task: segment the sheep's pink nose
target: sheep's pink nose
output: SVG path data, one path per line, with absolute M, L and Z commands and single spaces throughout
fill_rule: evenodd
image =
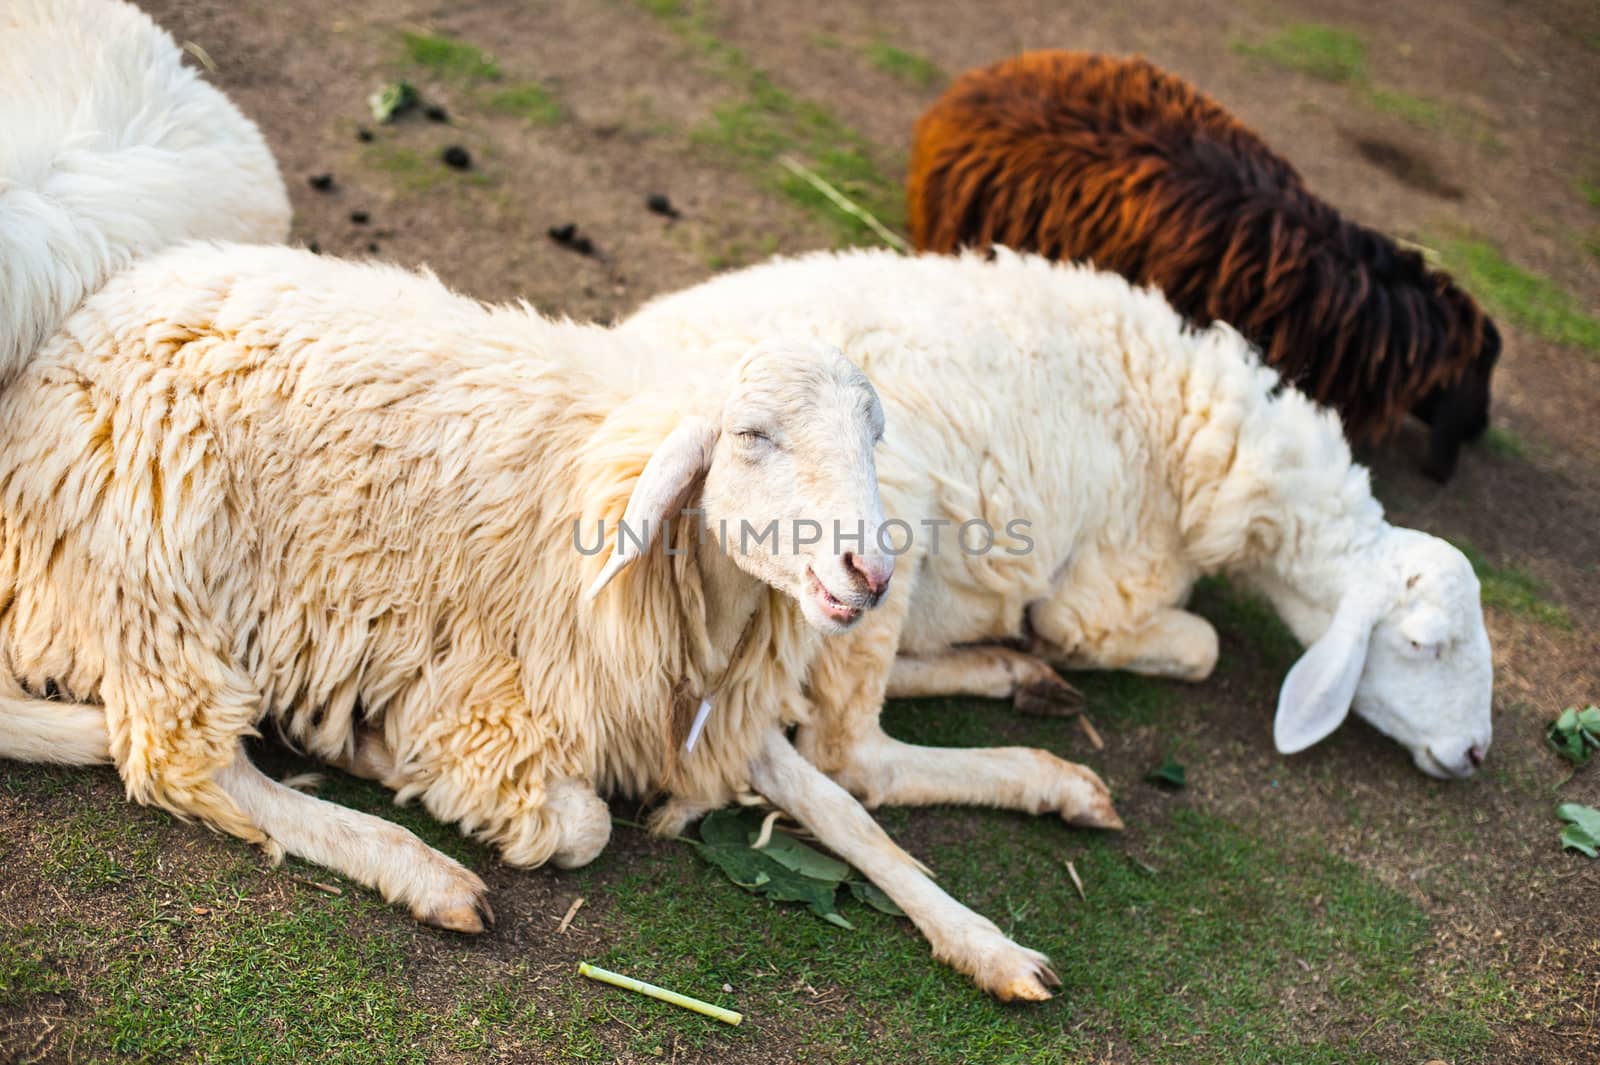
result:
M 847 568 L 854 571 L 864 582 L 873 597 L 881 598 L 886 592 L 894 571 L 894 557 L 889 555 L 863 555 L 852 552 L 846 552 L 842 560 Z
M 1486 750 L 1484 746 L 1480 744 L 1474 744 L 1467 751 L 1467 756 L 1474 768 L 1478 768 L 1482 765 L 1486 754 Z

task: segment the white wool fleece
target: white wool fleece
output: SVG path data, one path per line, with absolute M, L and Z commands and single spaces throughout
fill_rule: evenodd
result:
M 71 310 L 116 270 L 174 243 L 197 238 L 277 242 L 287 238 L 291 208 L 277 166 L 259 130 L 184 60 L 173 38 L 132 5 L 115 0 L 6 0 L 0 9 L 0 191 L 0 387 L 4 386 Z
M 1310 651 L 1286 681 L 1274 734 L 1281 750 L 1298 750 L 1330 733 L 1351 708 L 1409 748 L 1420 768 L 1439 777 L 1470 774 L 1490 742 L 1491 663 L 1476 580 L 1462 554 L 1436 538 L 1387 525 L 1362 467 L 1354 465 L 1336 417 L 1282 384 L 1243 339 L 1225 326 L 1192 331 L 1160 296 L 1112 275 L 996 249 L 994 255 L 902 257 L 882 250 L 819 254 L 750 268 L 650 303 L 621 327 L 672 343 L 682 363 L 716 368 L 764 331 L 809 334 L 841 348 L 878 386 L 890 426 L 878 463 L 886 514 L 916 527 L 918 545 L 897 561 L 912 598 L 894 644 L 903 655 L 932 656 L 964 644 L 1043 635 L 1062 665 L 1130 669 L 1199 679 L 1215 664 L 1216 636 L 1202 620 L 1177 610 L 1202 574 L 1227 572 L 1265 593 Z M 973 557 L 952 546 L 958 524 L 982 517 L 1002 537 L 994 550 Z M 823 649 L 825 659 L 855 656 L 880 622 L 871 620 L 858 632 Z M 1011 555 L 1003 531 L 1015 518 L 1027 521 L 1032 551 Z M 948 520 L 937 554 L 923 520 Z

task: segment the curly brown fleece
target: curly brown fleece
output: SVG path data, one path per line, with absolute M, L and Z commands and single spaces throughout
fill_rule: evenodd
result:
M 1060 259 L 1081 259 L 1162 290 L 1179 311 L 1196 322 L 1224 319 L 1252 340 L 1286 379 L 1340 412 L 1353 442 L 1370 442 L 1391 433 L 1411 410 L 1433 425 L 1427 472 L 1442 480 L 1452 475 L 1461 441 L 1476 438 L 1487 425 L 1490 377 L 1501 346 L 1496 326 L 1450 278 L 1382 234 L 1353 222 L 1307 190 L 1298 172 L 1216 102 L 1145 59 L 1039 50 L 964 74 L 917 122 L 908 189 L 910 229 L 918 248 L 943 252 L 998 243 Z

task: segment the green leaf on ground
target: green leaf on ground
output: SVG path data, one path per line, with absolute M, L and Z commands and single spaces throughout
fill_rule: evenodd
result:
M 1547 729 L 1547 739 L 1557 752 L 1576 765 L 1581 766 L 1586 764 L 1596 749 L 1600 749 L 1600 708 L 1592 705 L 1580 711 L 1574 707 L 1566 708 Z
M 416 106 L 420 98 L 415 87 L 403 79 L 387 84 L 370 96 L 368 101 L 375 121 L 382 123 L 388 122 L 398 115 Z
M 1576 803 L 1566 803 L 1556 809 L 1557 817 L 1568 823 L 1561 833 L 1560 840 L 1563 848 L 1576 850 L 1591 858 L 1600 857 L 1600 810 Z
M 718 810 L 706 816 L 699 825 L 700 841 L 690 841 L 696 851 L 737 885 L 779 902 L 790 901 L 804 903 L 813 914 L 842 928 L 853 929 L 853 925 L 838 912 L 836 903 L 839 886 L 848 884 L 855 899 L 884 913 L 903 915 L 883 892 L 860 878 L 849 865 L 806 844 L 784 832 L 772 831 L 766 844 L 758 849 L 751 845 L 761 836 L 762 815 L 754 810 Z
M 1176 790 L 1183 788 L 1186 784 L 1186 769 L 1169 756 L 1160 766 L 1146 774 L 1144 778 L 1146 782 Z
M 861 879 L 851 879 L 846 882 L 853 895 L 859 902 L 890 916 L 902 917 L 906 914 L 887 894 L 871 882 Z
M 822 853 L 783 832 L 773 831 L 767 843 L 758 849 L 792 871 L 812 879 L 840 883 L 850 874 L 850 868 L 846 863 Z M 756 837 L 751 837 L 748 842 L 755 847 Z

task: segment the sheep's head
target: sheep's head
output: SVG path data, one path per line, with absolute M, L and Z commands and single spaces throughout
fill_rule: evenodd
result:
M 1481 606 L 1478 581 L 1466 556 L 1445 541 L 1413 530 L 1395 528 L 1388 531 L 1372 564 L 1359 574 L 1341 599 L 1329 629 L 1308 650 L 1287 676 L 1280 697 L 1274 737 L 1284 754 L 1302 749 L 1331 733 L 1351 710 L 1409 749 L 1418 768 L 1437 778 L 1469 777 L 1483 761 L 1491 742 L 1492 659 Z
M 628 503 L 624 523 L 635 530 L 664 516 L 675 517 L 698 485 L 696 502 L 707 543 L 714 542 L 746 573 L 795 598 L 811 625 L 826 633 L 842 632 L 885 597 L 895 560 L 879 546 L 883 518 L 872 450 L 884 431 L 882 407 L 868 378 L 835 348 L 811 341 L 758 344 L 736 365 L 718 420 L 686 419 L 653 454 Z M 649 544 L 633 545 L 619 534 L 614 555 L 590 591 L 591 596 Z

